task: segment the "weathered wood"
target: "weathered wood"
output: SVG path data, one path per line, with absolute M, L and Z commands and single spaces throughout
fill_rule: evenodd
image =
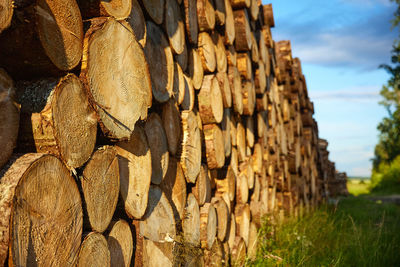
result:
M 178 222 L 182 220 L 184 215 L 184 210 L 186 203 L 186 199 L 187 195 L 186 190 L 186 182 L 180 163 L 176 159 L 171 157 L 169 161 L 168 171 L 165 177 L 160 186 L 167 198 L 170 202 L 175 216 L 175 220 Z
M 80 77 L 84 84 L 89 97 L 89 101 L 96 112 L 101 127 L 106 136 L 116 139 L 128 139 L 132 133 L 136 122 L 139 118 L 143 119 L 147 117 L 147 109 L 151 104 L 151 87 L 149 71 L 141 45 L 136 40 L 128 23 L 110 18 L 99 18 L 91 21 L 91 25 L 85 36 L 83 57 Z M 105 52 L 104 47 L 110 48 Z M 119 46 L 119 50 L 114 48 Z
M 218 125 L 214 124 L 208 124 L 203 127 L 205 143 L 207 163 L 208 167 L 211 169 L 221 168 L 224 165 L 225 159 L 224 142 L 222 132 Z
M 249 240 L 250 220 L 250 209 L 248 204 L 247 203 L 245 204 L 240 204 L 235 206 L 235 210 L 236 230 L 236 234 L 241 237 L 242 237 L 246 245 L 247 248 Z
M 182 168 L 184 172 L 187 183 L 195 183 L 197 175 L 199 174 L 201 165 L 201 140 L 200 131 L 198 127 L 196 115 L 191 111 L 183 111 L 181 114 L 183 134 L 182 148 L 181 161 Z
M 266 4 L 268 5 L 263 5 L 263 12 L 264 18 L 263 16 L 264 21 L 264 25 L 265 24 L 272 28 L 273 27 L 275 26 L 274 18 L 273 13 L 272 4 Z
M 258 68 L 256 69 L 254 79 L 256 91 L 257 94 L 264 94 L 265 91 L 267 87 L 267 83 L 264 65 L 264 63 L 260 61 L 258 65 Z
M 192 245 L 196 246 L 200 246 L 200 212 L 198 203 L 194 195 L 190 193 L 189 193 L 187 198 L 187 202 L 185 207 L 184 218 L 182 224 L 184 238 L 185 242 L 187 242 Z
M 185 42 L 184 44 L 184 48 L 181 54 L 176 54 L 175 57 L 176 62 L 179 64 L 183 71 L 186 71 L 188 66 L 189 53 L 188 48 L 188 46 Z
M 197 44 L 198 32 L 197 10 L 197 1 L 195 0 L 184 0 L 185 18 L 185 22 L 186 30 L 189 42 L 192 44 Z
M 141 1 L 147 12 L 147 13 L 156 24 L 160 24 L 163 22 L 164 14 L 164 10 L 165 0 L 141 0 Z
M 196 197 L 197 203 L 201 206 L 205 204 L 206 202 L 210 202 L 211 200 L 212 195 L 211 188 L 210 173 L 207 167 L 207 165 L 203 164 L 202 164 L 200 172 L 196 180 L 196 184 L 195 185 L 192 189 L 192 194 Z
M 144 129 L 140 126 L 136 126 L 134 131 L 131 136 L 129 141 L 119 142 L 116 147 L 119 164 L 120 188 L 120 192 L 126 213 L 131 218 L 139 219 L 144 215 L 148 201 L 148 194 L 150 186 L 152 173 L 152 165 L 150 149 Z
M 233 11 L 235 24 L 235 46 L 236 50 L 241 51 L 248 51 L 250 50 L 252 45 L 251 34 L 251 30 L 250 28 L 248 14 L 246 9 L 238 9 L 240 10 L 235 10 Z
M 216 211 L 217 215 L 217 236 L 220 241 L 223 242 L 226 240 L 228 232 L 229 222 L 230 216 L 228 207 L 225 201 L 220 197 L 214 197 L 211 201 Z
M 197 0 L 197 15 L 199 31 L 210 31 L 214 29 L 216 20 L 215 17 L 215 12 L 212 0 Z
M 172 207 L 164 193 L 158 186 L 151 185 L 148 196 L 148 205 L 144 216 L 142 221 L 140 221 L 140 234 L 146 238 L 153 241 L 158 242 L 172 242 L 176 237 L 176 223 Z
M 159 102 L 166 102 L 172 94 L 173 90 L 173 82 L 174 68 L 172 52 L 164 34 L 160 27 L 150 21 L 148 21 L 146 25 L 147 29 L 147 38 L 144 50 L 149 67 L 150 73 L 153 97 Z M 145 0 L 144 2 L 154 2 Z
M 224 173 L 223 178 L 215 179 L 216 187 L 215 196 L 218 196 L 223 198 L 225 193 L 228 195 L 229 199 L 228 198 L 228 202 L 232 201 L 235 199 L 236 191 L 236 176 L 231 166 L 230 166 L 225 170 L 227 171 L 221 170 Z
M 246 115 L 253 115 L 256 103 L 256 95 L 254 83 L 255 82 L 246 80 L 242 82 L 242 88 L 243 108 L 243 114 Z
M 21 113 L 21 126 L 18 143 L 21 151 L 33 151 L 41 153 L 50 153 L 61 157 L 64 162 L 71 168 L 76 168 L 82 166 L 89 158 L 94 148 L 96 140 L 97 124 L 96 116 L 93 110 L 90 106 L 83 87 L 78 78 L 73 74 L 69 74 L 61 79 L 45 79 L 29 82 L 18 82 L 17 87 L 19 92 L 18 101 L 22 104 Z
M 233 45 L 228 45 L 226 49 L 226 54 L 227 58 L 228 66 L 232 66 L 236 67 L 237 65 L 237 53 Z
M 182 128 L 180 119 L 180 115 L 178 107 L 173 99 L 171 99 L 163 105 L 162 112 L 162 121 L 167 139 L 168 143 L 168 150 L 171 155 L 175 155 L 180 147 L 181 141 L 181 132 Z
M 173 249 L 174 243 L 168 243 L 155 242 L 150 240 L 144 239 L 143 246 L 143 260 L 139 266 L 150 267 L 162 266 L 165 267 L 173 267 L 175 262 L 175 257 L 173 253 Z
M 225 108 L 230 108 L 232 105 L 232 94 L 229 82 L 229 80 L 228 76 L 226 72 L 218 72 L 216 75 L 216 77 L 218 81 L 222 96 L 223 106 Z
M 117 205 L 120 187 L 119 167 L 116 149 L 110 146 L 105 146 L 98 149 L 92 156 L 83 171 L 83 175 L 80 180 L 81 182 L 84 199 L 84 206 L 90 226 L 92 230 L 101 233 L 105 231 L 110 223 Z
M 259 0 L 250 0 L 251 4 L 250 2 L 250 9 L 249 7 L 251 18 L 254 22 L 255 21 L 259 18 L 258 17 L 260 9 L 259 4 L 258 5 Z
M 131 12 L 126 20 L 128 22 L 132 29 L 137 41 L 141 44 L 142 47 L 144 47 L 146 43 L 147 35 L 146 21 L 141 7 L 137 0 L 131 0 L 132 4 Z
M 227 68 L 227 59 L 223 38 L 218 32 L 214 31 L 212 35 L 211 36 L 212 39 L 215 47 L 215 51 L 217 68 L 218 72 L 225 72 L 226 74 Z
M 236 133 L 237 133 L 236 137 L 236 141 L 238 154 L 238 158 L 239 162 L 241 162 L 245 161 L 246 157 L 246 144 L 245 129 L 241 121 L 238 121 L 236 125 Z
M 234 111 L 240 114 L 244 113 L 243 112 L 243 105 L 242 88 L 240 74 L 236 67 L 232 66 L 230 66 L 228 70 L 228 76 L 232 95 Z
M 111 261 L 110 254 L 110 250 L 109 252 L 107 241 L 103 235 L 95 232 L 92 232 L 87 235 L 83 241 L 79 252 L 79 256 L 77 264 L 78 267 L 91 266 L 104 266 L 108 267 L 111 266 L 110 259 Z
M 237 176 L 236 185 L 236 203 L 239 204 L 243 204 L 247 203 L 249 194 L 249 190 L 247 178 L 246 174 L 242 172 Z
M 224 0 L 225 4 L 225 25 L 224 30 L 225 28 L 225 44 L 229 45 L 233 45 L 234 44 L 235 36 L 235 26 L 233 12 L 230 0 Z
M 228 235 L 228 239 L 227 241 L 231 252 L 234 247 L 236 234 L 236 225 L 235 216 L 233 212 L 230 215 L 230 222 Z
M 215 47 L 213 42 L 210 36 L 207 32 L 200 32 L 198 38 L 198 47 L 199 54 L 201 58 L 202 65 L 205 73 L 211 73 L 215 71 L 217 64 L 216 58 Z M 205 0 L 203 1 L 207 1 L 209 0 Z
M 237 67 L 240 74 L 243 78 L 247 80 L 251 80 L 253 76 L 252 68 L 252 64 L 250 56 L 248 52 L 244 53 L 237 53 Z
M 49 266 L 76 266 L 82 231 L 82 205 L 79 190 L 69 171 L 60 160 L 54 156 L 46 154 L 25 154 L 14 161 L 10 167 L 1 173 L 0 196 L 0 207 L 2 214 L 0 221 L 0 263 L 4 264 L 9 250 L 9 265 L 14 266 L 34 265 Z
M 165 18 L 164 23 L 167 35 L 169 39 L 170 46 L 175 54 L 180 54 L 183 52 L 185 44 L 185 34 L 184 23 L 182 17 L 180 8 L 176 0 L 165 0 Z
M 245 117 L 246 129 L 246 143 L 248 147 L 252 148 L 254 147 L 255 139 L 255 131 L 254 120 L 252 116 L 247 116 L 249 117 Z
M 223 100 L 218 80 L 213 74 L 208 74 L 210 75 L 205 75 L 203 81 L 202 86 L 198 95 L 198 99 L 199 111 L 202 122 L 204 124 L 221 123 L 223 116 Z
M 8 29 L 3 31 L 0 37 L 0 63 L 14 79 L 31 79 L 35 77 L 42 77 L 45 72 L 47 76 L 55 75 L 60 76 L 64 72 L 71 70 L 79 64 L 82 56 L 83 32 L 83 27 L 82 20 L 78 5 L 75 0 L 58 1 L 30 1 L 23 7 L 12 10 L 11 1 L 2 1 L 2 6 L 0 16 L 0 32 L 9 24 L 10 16 L 14 13 L 11 25 Z
M 151 152 L 152 166 L 152 175 L 151 182 L 154 184 L 160 184 L 164 178 L 167 172 L 168 166 L 169 157 L 167 137 L 164 130 L 163 123 L 157 113 L 152 113 L 149 117 L 144 127 L 150 148 Z
M 223 136 L 224 146 L 225 158 L 229 157 L 231 154 L 232 145 L 231 140 L 231 118 L 230 109 L 224 109 L 224 114 L 223 119 L 221 123 L 221 128 Z
M 184 80 L 184 96 L 183 100 L 181 104 L 181 108 L 184 110 L 189 111 L 193 110 L 195 102 L 195 94 L 192 79 L 188 76 L 185 74 L 183 74 Z
M 232 7 L 236 9 L 239 8 L 249 8 L 251 3 L 251 0 L 231 0 Z
M 126 221 L 122 220 L 117 220 L 119 221 L 112 222 L 110 226 L 111 226 L 110 231 L 107 238 L 108 247 L 110 252 L 110 267 L 127 267 L 131 266 L 131 261 L 134 248 L 133 239 L 132 233 L 129 225 Z
M 0 153 L 0 169 L 8 160 L 11 156 L 16 145 L 18 134 L 19 129 L 20 111 L 20 105 L 16 103 L 15 89 L 13 81 L 4 70 L 0 68 L 0 121 L 2 122 L 0 125 L 0 146 L 2 149 Z
M 212 203 L 205 203 L 200 209 L 200 235 L 201 247 L 211 249 L 212 246 L 215 240 L 217 229 L 217 216 L 216 211 Z
M 86 19 L 96 17 L 106 17 L 111 16 L 118 20 L 122 20 L 127 18 L 130 15 L 132 7 L 132 0 L 77 0 L 82 16 L 82 17 Z
M 200 55 L 197 49 L 191 49 L 189 56 L 188 71 L 192 81 L 194 89 L 200 89 L 203 81 L 204 71 L 202 65 L 202 60 Z
M 215 14 L 216 24 L 220 26 L 226 25 L 225 24 L 226 10 L 225 5 L 225 1 L 223 0 L 214 0 L 215 10 Z

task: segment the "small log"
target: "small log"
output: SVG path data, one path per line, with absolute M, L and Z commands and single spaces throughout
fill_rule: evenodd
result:
M 216 60 L 215 46 L 210 36 L 207 32 L 200 32 L 198 38 L 198 45 L 199 55 L 201 56 L 201 60 L 203 68 L 205 73 L 211 73 L 215 71 L 217 63 Z M 199 0 L 198 3 L 202 1 L 209 1 L 207 0 Z
M 228 229 L 230 216 L 228 207 L 225 201 L 220 197 L 214 197 L 211 202 L 213 205 L 216 211 L 217 215 L 217 236 L 220 241 L 223 242 L 227 239 Z
M 244 266 L 246 258 L 246 245 L 242 237 L 236 236 L 235 238 L 233 247 L 231 249 L 231 255 L 232 265 L 235 266 Z
M 110 259 L 111 267 L 117 267 L 122 266 L 127 267 L 131 266 L 131 261 L 134 248 L 132 233 L 129 225 L 126 221 L 122 220 L 118 220 L 117 222 L 112 222 L 110 231 L 107 238 L 108 247 L 110 252 Z
M 180 54 L 184 51 L 185 43 L 185 34 L 184 23 L 182 17 L 180 8 L 176 0 L 166 0 L 165 7 L 165 17 L 164 24 L 169 41 L 170 46 L 175 54 Z
M 13 81 L 4 70 L 0 68 L 0 121 L 2 122 L 0 125 L 0 146 L 2 149 L 0 153 L 0 169 L 8 161 L 12 154 L 13 150 L 16 146 L 19 128 L 20 112 L 20 106 L 16 102 L 14 82 Z M 2 14 L 3 10 L 0 10 L 0 14 Z
M 226 172 L 226 173 L 223 178 L 224 179 L 215 179 L 216 188 L 215 195 L 215 196 L 224 198 L 224 194 L 228 194 L 228 199 L 227 204 L 235 199 L 236 191 L 236 176 L 231 166 L 228 166 Z
M 215 12 L 212 0 L 197 0 L 197 15 L 199 31 L 203 32 L 206 31 L 210 31 L 214 29 L 215 25 Z
M 233 150 L 235 149 L 236 151 L 237 141 L 237 125 L 236 120 L 233 113 L 231 113 L 230 120 L 231 127 L 230 125 L 231 132 L 231 136 L 232 150 L 231 154 L 233 154 Z M 237 156 L 236 154 L 236 158 L 237 160 Z M 236 153 L 237 155 L 237 150 Z
M 172 207 L 168 200 L 166 196 L 158 186 L 151 185 L 148 196 L 148 205 L 144 216 L 142 221 L 140 221 L 140 234 L 146 238 L 152 241 L 159 242 L 171 242 L 175 239 L 176 235 L 176 223 Z
M 257 21 L 259 14 L 260 9 L 259 4 L 258 5 L 259 0 L 250 0 L 250 9 L 249 7 L 251 18 L 253 21 Z
M 223 100 L 220 87 L 217 78 L 212 74 L 208 74 L 210 75 L 205 75 L 203 81 L 202 86 L 198 95 L 198 99 L 199 111 L 202 123 L 204 124 L 221 123 L 223 116 Z
M 260 57 L 259 51 L 258 44 L 255 38 L 254 32 L 252 32 L 251 35 L 252 44 L 251 49 L 251 57 L 252 63 L 257 64 L 259 63 Z
M 267 64 L 267 57 L 269 61 L 269 54 L 268 50 L 266 46 L 264 34 L 264 32 L 260 30 L 256 32 L 256 37 L 258 41 L 259 48 L 260 60 L 261 60 L 263 64 Z M 269 76 L 269 73 L 268 74 Z
M 202 65 L 202 60 L 200 55 L 197 49 L 193 49 L 190 51 L 189 58 L 188 69 L 189 75 L 191 78 L 193 85 L 194 89 L 200 89 L 203 81 L 204 71 Z
M 255 173 L 261 175 L 263 168 L 263 154 L 262 147 L 260 143 L 256 143 L 254 146 L 254 148 L 252 158 L 252 163 L 253 163 L 252 167 Z
M 223 103 L 223 107 L 226 108 L 230 108 L 232 105 L 232 94 L 229 82 L 229 80 L 228 76 L 226 72 L 218 72 L 216 75 L 221 91 Z
M 0 175 L 1 179 L 0 192 L 0 209 L 2 213 L 0 220 L 0 265 L 4 264 L 9 251 L 9 265 L 14 266 L 36 265 L 47 266 L 76 266 L 82 231 L 82 205 L 79 190 L 70 172 L 60 160 L 54 156 L 46 154 L 26 154 L 13 161 L 10 167 L 4 169 Z
M 201 140 L 200 131 L 198 127 L 197 118 L 195 114 L 191 111 L 183 111 L 181 114 L 183 134 L 182 147 L 181 161 L 181 165 L 185 175 L 186 181 L 189 183 L 195 183 L 197 175 L 199 174 L 201 165 Z
M 99 18 L 91 21 L 91 25 L 85 36 L 84 47 L 84 51 L 80 76 L 88 94 L 89 101 L 96 112 L 101 127 L 106 136 L 116 139 L 128 139 L 132 133 L 136 122 L 139 118 L 143 119 L 147 117 L 147 109 L 151 104 L 151 85 L 149 71 L 141 45 L 137 42 L 128 23 L 110 18 Z M 106 53 L 104 47 L 110 48 Z M 114 48 L 119 46 L 119 50 Z
M 244 174 L 246 176 L 249 190 L 254 188 L 254 179 L 255 181 L 254 173 L 252 165 L 252 159 L 250 156 L 247 161 L 242 163 L 240 167 L 240 172 Z
M 255 82 L 256 93 L 259 94 L 264 94 L 265 91 L 267 87 L 267 83 L 264 65 L 265 64 L 260 61 L 258 65 L 258 67 L 255 72 L 254 82 Z
M 204 252 L 204 259 L 205 265 L 203 266 L 215 266 L 222 267 L 224 263 L 224 250 L 223 243 L 217 239 L 216 239 L 211 248 L 212 249 L 205 249 Z
M 223 0 L 214 0 L 215 8 L 215 14 L 216 24 L 220 26 L 221 26 L 225 25 L 226 10 L 225 5 L 225 1 Z
M 250 209 L 248 203 L 244 204 L 236 205 L 235 210 L 236 230 L 236 234 L 241 237 L 242 237 L 246 245 L 247 248 L 249 240 L 250 220 Z
M 244 113 L 243 112 L 243 105 L 242 88 L 240 74 L 236 67 L 232 66 L 230 66 L 228 70 L 228 76 L 232 95 L 234 111 L 240 114 Z
M 145 9 L 152 20 L 157 24 L 162 24 L 164 16 L 164 12 L 165 0 L 141 0 L 142 3 Z
M 221 123 L 221 128 L 223 136 L 224 146 L 225 157 L 227 158 L 228 157 L 231 155 L 232 146 L 231 139 L 231 120 L 230 109 L 228 108 L 226 109 L 224 109 L 224 114 L 223 119 Z
M 77 0 L 82 16 L 85 19 L 96 17 L 113 17 L 118 20 L 122 20 L 127 18 L 130 15 L 132 7 L 132 0 L 89 0 L 91 1 L 83 0 Z
M 245 80 L 251 80 L 253 76 L 252 69 L 252 64 L 250 56 L 248 52 L 244 53 L 237 53 L 237 67 L 240 74 Z
M 268 5 L 263 5 L 263 12 L 264 18 L 263 16 L 264 22 L 264 24 L 267 25 L 272 28 L 276 26 L 275 25 L 273 13 L 272 4 L 266 4 Z
M 242 88 L 243 108 L 243 114 L 246 115 L 253 115 L 256 103 L 256 96 L 254 82 L 252 81 L 243 81 L 242 84 Z
M 4 30 L 10 26 L 12 20 L 14 8 L 13 5 L 13 1 L 11 0 L 5 0 L 7 1 L 3 1 L 1 10 L 0 11 L 0 33 Z
M 235 36 L 235 25 L 233 12 L 230 0 L 224 0 L 225 4 L 225 44 L 232 46 L 234 44 Z
M 61 79 L 43 79 L 31 82 L 19 82 L 17 85 L 18 89 L 22 94 L 18 100 L 22 105 L 21 114 L 21 127 L 19 139 L 20 148 L 23 152 L 31 150 L 41 153 L 50 153 L 61 157 L 69 168 L 76 168 L 81 166 L 90 158 L 96 142 L 97 124 L 96 116 L 93 110 L 90 106 L 82 85 L 79 79 L 73 74 L 69 74 Z
M 245 204 L 248 200 L 249 193 L 248 180 L 246 175 L 242 172 L 237 176 L 236 187 L 236 203 L 239 204 Z
M 184 0 L 185 20 L 186 31 L 187 33 L 188 39 L 191 44 L 197 44 L 198 36 L 198 31 L 197 10 L 197 1 L 195 0 Z
M 203 127 L 205 143 L 207 163 L 208 167 L 211 169 L 221 168 L 224 165 L 225 159 L 224 142 L 222 132 L 218 125 L 214 124 L 208 124 Z
M 200 209 L 200 235 L 201 247 L 204 248 L 211 249 L 213 244 L 215 240 L 217 229 L 217 216 L 216 211 L 212 203 L 205 203 Z
M 174 68 L 172 52 L 167 40 L 161 28 L 152 22 L 148 21 L 146 25 L 147 29 L 147 38 L 144 50 L 149 67 L 150 73 L 153 96 L 159 102 L 166 102 L 172 94 L 173 90 L 173 82 Z M 145 0 L 144 3 L 149 3 L 154 2 Z
M 246 157 L 246 142 L 245 129 L 241 121 L 238 121 L 236 127 L 236 133 L 237 131 L 236 139 L 238 155 L 238 159 L 240 163 L 241 162 L 245 161 Z
M 184 239 L 184 241 L 194 246 L 200 246 L 200 212 L 198 202 L 193 194 L 189 193 L 187 198 L 187 202 L 185 208 L 184 216 L 182 224 Z
M 98 149 L 92 156 L 83 171 L 83 175 L 80 180 L 81 182 L 84 199 L 84 206 L 90 226 L 93 231 L 101 233 L 105 231 L 110 223 L 117 205 L 120 187 L 119 167 L 116 149 L 110 146 L 105 146 Z
M 251 3 L 251 0 L 231 0 L 232 7 L 235 9 L 242 8 L 249 8 Z
M 186 71 L 188 66 L 188 57 L 189 59 L 188 51 L 188 47 L 185 42 L 184 44 L 184 48 L 182 53 L 177 55 L 175 55 L 175 59 L 178 64 L 179 64 L 183 71 Z
M 237 53 L 233 45 L 228 45 L 226 49 L 226 54 L 227 58 L 228 66 L 232 66 L 236 67 L 237 65 Z
M 128 22 L 132 29 L 137 41 L 141 44 L 142 47 L 145 47 L 146 43 L 147 35 L 146 21 L 141 7 L 137 0 L 130 0 L 132 1 L 132 5 L 131 12 L 130 14 L 126 20 Z
M 0 63 L 14 79 L 31 79 L 37 77 L 42 77 L 44 73 L 48 76 L 60 76 L 65 72 L 71 70 L 77 66 L 81 60 L 82 56 L 83 32 L 83 24 L 79 8 L 75 0 L 58 1 L 29 1 L 25 6 L 13 9 L 11 1 L 3 0 L 0 15 L 0 33 L 9 22 L 11 16 L 13 17 L 11 25 L 7 30 L 3 31 L 0 37 Z
M 119 142 L 116 146 L 118 156 L 119 164 L 120 188 L 121 197 L 124 204 L 125 211 L 130 218 L 140 219 L 145 213 L 148 201 L 148 194 L 150 186 L 152 173 L 152 165 L 150 149 L 144 130 L 141 126 L 136 126 L 134 131 L 131 136 L 129 141 Z
M 249 21 L 248 14 L 246 9 L 241 9 L 237 10 L 234 10 L 233 15 L 234 13 L 235 29 L 235 47 L 237 51 L 249 51 L 251 50 L 252 42 L 251 35 L 252 33 L 250 27 Z
M 207 165 L 203 164 L 202 164 L 200 172 L 196 180 L 196 184 L 195 185 L 192 189 L 192 194 L 196 197 L 197 203 L 201 206 L 205 204 L 206 202 L 210 202 L 211 200 L 212 195 L 211 188 L 210 173 L 207 167 Z
M 254 146 L 255 140 L 255 136 L 254 131 L 255 133 L 254 121 L 253 117 L 249 116 L 247 117 L 245 117 L 246 127 L 246 143 L 248 147 L 253 148 Z
M 187 198 L 186 189 L 186 182 L 180 163 L 176 159 L 171 157 L 169 161 L 168 171 L 165 177 L 160 186 L 172 206 L 173 212 L 174 210 L 175 220 L 178 222 L 182 220 L 184 215 L 184 210 L 186 203 L 186 196 Z
M 107 266 L 107 267 L 111 266 L 110 259 L 111 261 L 110 252 L 108 246 L 107 241 L 103 235 L 95 232 L 91 232 L 86 236 L 81 245 L 79 253 L 77 265 L 78 267 L 91 266 Z
M 218 72 L 225 72 L 226 74 L 227 68 L 227 60 L 225 48 L 222 36 L 218 33 L 216 31 L 211 35 L 215 48 L 216 60 L 217 68 Z
M 151 182 L 154 184 L 160 184 L 164 178 L 167 172 L 169 159 L 168 144 L 167 137 L 164 130 L 163 123 L 157 113 L 152 113 L 149 117 L 144 127 L 150 148 L 151 152 L 152 166 L 152 175 Z
M 267 94 L 264 93 L 261 97 L 257 97 L 256 100 L 256 105 L 257 111 L 261 112 L 269 110 L 268 109 L 268 98 Z M 261 137 L 264 135 L 259 136 Z
M 228 234 L 228 239 L 227 241 L 231 252 L 234 247 L 236 235 L 236 225 L 235 216 L 233 212 L 230 215 L 230 222 Z
M 168 143 L 168 150 L 171 155 L 176 155 L 180 147 L 181 141 L 181 132 L 182 128 L 181 126 L 180 115 L 178 107 L 173 99 L 168 100 L 163 106 L 162 111 L 162 119 L 163 125 L 167 139 Z
M 183 100 L 181 104 L 181 108 L 184 110 L 189 111 L 193 110 L 193 109 L 195 102 L 195 94 L 193 86 L 193 83 L 191 78 L 185 74 L 183 74 L 184 80 L 184 96 Z

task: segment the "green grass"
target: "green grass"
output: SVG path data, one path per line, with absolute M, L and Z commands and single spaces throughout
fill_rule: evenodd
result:
M 250 266 L 380 266 L 400 266 L 400 207 L 393 204 L 381 204 L 369 200 L 367 196 L 351 197 L 340 199 L 338 206 L 322 206 L 314 212 L 308 214 L 299 219 L 293 218 L 280 225 L 275 225 L 270 221 L 266 221 L 260 231 L 260 245 L 256 261 L 246 263 Z
M 371 183 L 370 180 L 364 179 L 351 179 L 347 181 L 347 186 L 349 193 L 355 196 L 360 196 L 358 195 L 366 194 L 370 193 L 371 188 L 370 187 Z

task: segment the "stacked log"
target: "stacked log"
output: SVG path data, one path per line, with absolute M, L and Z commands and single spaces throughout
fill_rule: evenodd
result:
M 257 230 L 265 217 L 275 213 L 297 214 L 300 208 L 318 205 L 329 193 L 332 177 L 337 177 L 334 164 L 328 160 L 327 143 L 319 138 L 313 103 L 309 99 L 300 60 L 292 57 L 290 41 L 273 42 L 271 28 L 275 26 L 271 5 L 263 5 L 258 0 L 120 0 L 16 1 L 6 0 L 0 11 L 0 142 L 2 149 L 0 156 L 0 264 L 18 265 L 141 266 L 171 266 L 187 264 L 214 265 L 242 265 L 247 255 L 253 259 L 257 249 Z

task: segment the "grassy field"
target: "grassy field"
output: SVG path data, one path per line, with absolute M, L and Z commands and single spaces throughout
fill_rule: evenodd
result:
M 370 200 L 371 193 L 368 180 L 351 179 L 348 186 L 350 193 L 356 195 L 341 199 L 337 205 L 324 206 L 300 219 L 290 219 L 281 225 L 274 225 L 270 221 L 266 221 L 260 231 L 260 246 L 256 260 L 247 262 L 247 266 L 385 266 L 400 266 L 400 206 Z

